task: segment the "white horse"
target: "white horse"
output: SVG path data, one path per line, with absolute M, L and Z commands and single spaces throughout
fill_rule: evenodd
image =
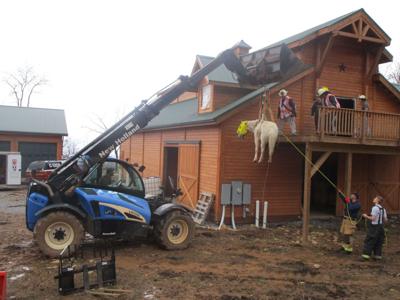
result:
M 249 131 L 253 132 L 254 136 L 255 148 L 255 155 L 253 161 L 254 162 L 262 163 L 263 159 L 265 150 L 268 144 L 269 150 L 269 158 L 268 160 L 269 164 L 272 160 L 272 157 L 278 136 L 278 128 L 276 123 L 266 120 L 263 118 L 260 120 L 255 120 L 247 121 L 247 127 Z M 259 159 L 258 156 L 260 146 L 261 144 L 261 151 Z

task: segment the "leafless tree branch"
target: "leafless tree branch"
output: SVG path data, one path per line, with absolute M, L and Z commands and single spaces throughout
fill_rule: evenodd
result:
M 85 128 L 92 132 L 99 134 L 101 134 L 105 132 L 110 126 L 105 122 L 103 117 L 97 114 L 92 114 L 92 116 L 88 118 L 90 123 L 91 123 L 91 126 L 83 126 L 83 128 Z M 123 114 L 124 116 L 124 111 L 116 111 L 118 112 L 114 113 L 116 121 L 120 119 Z M 119 151 L 120 147 L 116 147 L 118 148 L 114 149 L 115 157 L 118 158 L 119 156 Z
M 47 80 L 46 79 L 35 74 L 32 67 L 27 67 L 23 68 L 19 68 L 15 74 L 9 74 L 8 78 L 4 79 L 4 81 L 11 89 L 11 93 L 15 98 L 18 106 L 23 106 L 24 102 L 26 102 L 26 106 L 29 107 L 31 103 L 31 99 L 32 95 L 36 89 L 40 86 L 47 84 Z

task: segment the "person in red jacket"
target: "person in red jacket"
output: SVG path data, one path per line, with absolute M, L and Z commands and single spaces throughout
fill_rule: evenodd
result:
M 280 134 L 281 133 L 283 129 L 285 123 L 289 123 L 292 135 L 296 135 L 297 134 L 296 127 L 296 106 L 294 100 L 290 97 L 288 95 L 288 91 L 284 89 L 283 89 L 279 91 L 280 100 L 278 108 L 278 123 L 277 123 Z

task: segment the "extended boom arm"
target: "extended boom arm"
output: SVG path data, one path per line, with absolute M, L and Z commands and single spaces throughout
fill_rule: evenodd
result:
M 143 102 L 131 112 L 65 162 L 53 172 L 48 181 L 48 184 L 56 195 L 63 193 L 70 188 L 78 184 L 87 173 L 92 166 L 105 160 L 112 151 L 135 133 L 146 126 L 162 109 L 186 91 L 195 88 L 202 79 L 208 74 L 224 63 L 232 72 L 243 73 L 243 67 L 239 60 L 234 53 L 232 49 L 227 49 L 219 55 L 207 65 L 189 77 L 182 76 L 174 83 L 167 88 L 157 93 L 155 98 Z

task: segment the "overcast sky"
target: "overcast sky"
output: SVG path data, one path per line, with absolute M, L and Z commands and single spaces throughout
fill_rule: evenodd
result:
M 85 127 L 92 127 L 90 119 L 100 116 L 110 125 L 124 112 L 129 112 L 143 99 L 147 98 L 182 74 L 190 74 L 196 54 L 214 56 L 243 38 L 255 50 L 277 41 L 362 7 L 379 24 L 392 39 L 389 50 L 398 62 L 400 55 L 400 1 L 250 1 L 206 1 L 165 1 L 84 1 L 37 1 L 1 1 L 0 3 L 0 30 L 1 34 L 0 61 L 1 78 L 23 66 L 32 66 L 38 74 L 44 75 L 50 82 L 32 97 L 32 107 L 62 108 L 66 112 L 69 135 L 83 145 L 95 136 Z M 15 105 L 15 101 L 9 93 L 7 86 L 0 82 L 0 105 Z

